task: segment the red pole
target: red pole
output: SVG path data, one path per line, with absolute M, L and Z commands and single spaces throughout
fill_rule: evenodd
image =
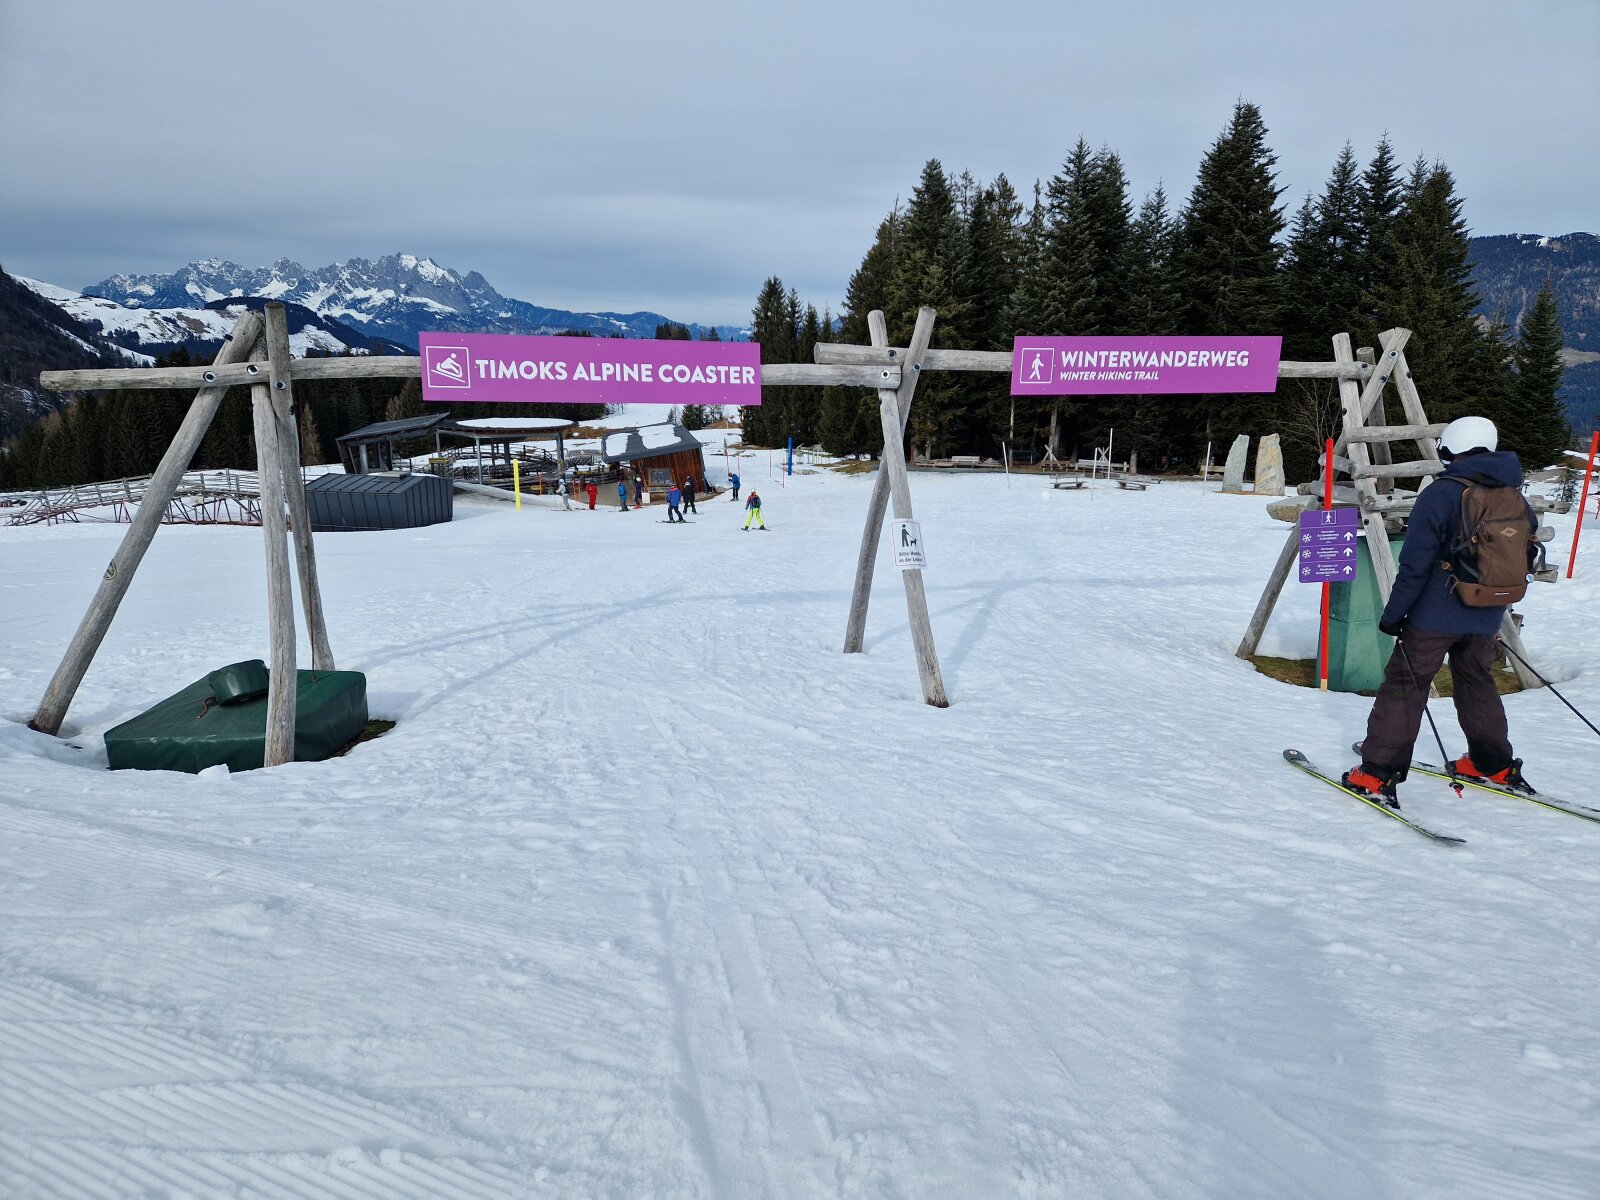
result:
M 1578 506 L 1573 539 L 1566 576 L 1570 580 L 1573 576 L 1575 557 L 1579 541 L 1590 484 L 1594 471 L 1597 452 L 1600 452 L 1600 429 L 1593 434 L 1585 474 L 1582 495 Z
M 1319 648 L 1319 688 L 1324 692 L 1328 690 L 1329 668 L 1329 638 L 1331 607 L 1331 584 L 1325 580 L 1321 589 L 1321 618 Z M 1331 510 L 1333 506 L 1334 482 L 1334 439 L 1327 439 L 1325 445 L 1324 510 Z

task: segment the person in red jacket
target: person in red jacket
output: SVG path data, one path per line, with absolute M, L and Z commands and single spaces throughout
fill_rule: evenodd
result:
M 588 504 L 588 508 L 592 511 L 595 509 L 598 495 L 598 489 L 595 483 L 591 480 L 586 483 L 585 488 Z

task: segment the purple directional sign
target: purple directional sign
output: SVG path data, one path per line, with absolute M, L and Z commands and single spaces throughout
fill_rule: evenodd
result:
M 1351 582 L 1357 577 L 1359 534 L 1359 511 L 1353 508 L 1339 508 L 1330 510 L 1316 509 L 1302 511 L 1299 516 L 1299 581 L 1308 583 Z

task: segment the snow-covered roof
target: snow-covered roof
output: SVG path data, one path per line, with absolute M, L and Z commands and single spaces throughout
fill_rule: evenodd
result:
M 549 417 L 521 417 L 519 418 L 475 418 L 456 421 L 455 426 L 465 431 L 504 432 L 512 433 L 539 430 L 570 428 L 576 423 L 571 420 Z
M 680 425 L 668 422 L 634 429 L 617 431 L 605 436 L 601 449 L 603 459 L 609 463 L 642 459 L 680 452 L 700 452 L 704 447 L 691 431 Z

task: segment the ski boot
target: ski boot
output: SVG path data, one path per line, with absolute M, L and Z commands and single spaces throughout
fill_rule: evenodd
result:
M 1395 779 L 1387 772 L 1370 771 L 1363 764 L 1344 773 L 1339 782 L 1348 789 L 1364 794 L 1377 803 L 1398 811 L 1400 806 L 1397 796 L 1397 785 Z
M 1449 771 L 1466 779 L 1479 780 L 1531 794 L 1534 790 L 1521 774 L 1522 759 L 1514 759 L 1507 767 L 1493 774 L 1483 772 L 1473 764 L 1469 755 L 1464 755 L 1450 764 Z

